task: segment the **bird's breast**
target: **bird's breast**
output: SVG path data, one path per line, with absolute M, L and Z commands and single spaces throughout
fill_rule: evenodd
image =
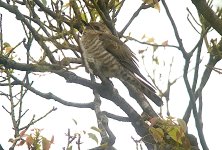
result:
M 104 46 L 104 43 L 96 36 L 92 38 L 82 38 L 82 42 L 83 56 L 85 60 L 88 65 L 88 67 L 92 70 L 95 75 L 97 75 L 97 71 L 98 72 L 102 73 L 105 77 L 116 77 L 119 72 L 120 68 L 122 67 L 116 57 L 115 57 L 109 52 L 108 52 Z

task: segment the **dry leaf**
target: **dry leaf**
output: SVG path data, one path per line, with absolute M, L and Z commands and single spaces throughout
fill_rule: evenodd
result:
M 24 136 L 24 135 L 27 130 L 28 129 L 25 129 L 21 131 L 19 135 L 20 135 L 20 137 Z
M 162 45 L 165 46 L 163 47 L 168 46 L 168 40 L 167 40 L 163 42 L 162 41 Z
M 26 139 L 26 143 L 29 148 L 34 142 L 34 140 L 32 136 L 30 134 Z
M 148 43 L 152 43 L 156 40 L 152 37 L 150 38 L 148 38 L 147 41 Z
M 158 0 L 143 0 L 143 2 L 149 4 L 153 4 L 153 8 L 156 9 L 160 12 L 160 6 Z

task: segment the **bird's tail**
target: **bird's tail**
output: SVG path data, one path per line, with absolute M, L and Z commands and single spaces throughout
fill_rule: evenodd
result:
M 163 104 L 163 102 L 161 98 L 155 94 L 155 90 L 147 83 L 146 83 L 134 75 L 134 74 L 130 72 L 126 73 L 126 72 L 121 75 L 120 79 L 123 83 L 125 82 L 131 85 L 132 86 L 136 87 L 138 89 L 143 93 L 158 106 L 162 106 Z

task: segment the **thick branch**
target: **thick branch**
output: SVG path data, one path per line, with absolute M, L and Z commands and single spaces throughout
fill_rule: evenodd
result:
M 104 85 L 96 83 L 94 83 L 90 81 L 79 77 L 75 74 L 72 72 L 71 72 L 64 70 L 58 70 L 60 71 L 56 71 L 55 73 L 65 78 L 67 82 L 80 84 L 84 86 L 86 86 L 98 92 L 101 97 L 102 95 L 102 97 L 112 101 L 113 102 L 118 106 L 126 113 L 129 118 L 130 121 L 134 127 L 138 135 L 139 135 L 142 137 L 148 137 L 149 140 L 146 138 L 143 139 L 148 141 L 150 142 L 145 144 L 148 146 L 146 147 L 151 147 L 152 144 L 149 143 L 156 143 L 155 142 L 153 138 L 152 138 L 148 131 L 148 125 L 144 122 L 139 114 L 127 103 L 125 99 L 121 97 L 116 89 L 111 85 Z
M 57 65 L 41 64 L 32 64 L 18 63 L 13 60 L 9 59 L 6 57 L 2 55 L 0 57 L 0 64 L 4 65 L 7 69 L 8 68 L 24 71 L 42 72 L 49 72 L 53 70 L 57 70 L 62 69 L 62 66 Z
M 71 83 L 75 83 L 91 88 L 92 90 L 96 90 L 101 96 L 112 101 L 113 102 L 118 106 L 126 113 L 129 118 L 130 121 L 134 127 L 137 133 L 142 137 L 149 137 L 149 144 L 150 143 L 155 143 L 153 139 L 148 136 L 149 134 L 148 129 L 148 125 L 144 122 L 139 114 L 127 103 L 125 99 L 121 97 L 116 89 L 112 86 L 107 87 L 107 86 L 96 83 L 94 83 L 86 79 L 82 78 L 78 76 L 74 73 L 66 70 L 57 69 L 51 70 L 50 66 L 52 65 L 45 67 L 48 68 L 44 70 L 41 68 L 46 66 L 41 66 L 34 64 L 29 64 L 29 65 L 21 63 L 16 63 L 15 61 L 11 60 L 7 60 L 7 58 L 1 57 L 0 58 L 0 64 L 4 64 L 6 67 L 15 69 L 23 71 L 34 71 L 41 72 L 46 71 L 53 72 L 66 79 L 67 82 Z M 34 93 L 44 98 L 49 99 L 53 99 L 58 102 L 68 106 L 80 107 L 85 108 L 91 108 L 91 103 L 89 104 L 78 104 L 70 102 L 68 102 L 56 96 L 51 93 L 43 93 L 35 89 L 29 85 L 25 84 L 19 80 L 17 78 L 13 77 L 14 80 L 20 84 L 27 88 Z
M 197 9 L 210 24 L 222 37 L 222 21 L 215 13 L 208 5 L 206 1 L 207 0 L 191 0 L 194 5 L 195 5 Z

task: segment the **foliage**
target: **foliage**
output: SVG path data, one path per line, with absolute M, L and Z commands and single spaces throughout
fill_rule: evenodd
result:
M 28 150 L 49 150 L 51 145 L 52 143 L 53 145 L 54 140 L 54 136 L 51 137 L 51 140 L 49 140 L 43 136 L 41 134 L 42 129 L 32 129 L 30 134 L 26 134 L 27 130 L 28 129 L 24 129 L 24 130 L 20 132 L 20 139 L 16 142 L 18 142 L 17 146 L 24 146 L 22 145 L 26 144 L 28 148 Z
M 166 119 L 158 119 L 153 125 L 151 122 L 151 126 L 149 129 L 151 134 L 154 138 L 157 143 L 160 143 L 160 148 L 162 144 L 163 145 L 167 145 L 165 144 L 172 145 L 172 149 L 190 149 L 191 147 L 188 137 L 186 136 L 187 132 L 187 130 L 186 123 L 181 119 L 177 119 L 177 121 L 173 120 L 175 119 L 171 117 L 167 117 Z M 155 119 L 157 118 L 153 118 L 151 119 Z

